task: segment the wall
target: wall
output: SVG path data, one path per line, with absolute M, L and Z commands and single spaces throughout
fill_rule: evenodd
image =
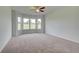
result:
M 0 49 L 2 49 L 2 48 L 7 41 L 11 38 L 11 11 L 10 7 L 1 7 L 0 5 Z
M 46 33 L 49 34 L 57 36 L 63 38 L 76 42 L 78 42 L 79 44 L 79 7 L 64 7 L 60 9 L 55 11 L 55 12 L 52 11 L 51 13 L 46 16 Z

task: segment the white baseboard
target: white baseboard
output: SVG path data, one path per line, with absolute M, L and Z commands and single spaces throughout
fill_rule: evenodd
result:
M 0 50 L 1 53 L 3 49 L 4 48 L 11 38 L 7 40 L 3 43 L 3 44 Z
M 70 38 L 57 35 L 49 34 L 50 35 L 56 36 L 57 37 L 62 38 L 66 40 L 70 40 L 71 41 L 79 44 L 79 41 L 73 40 Z M 47 32 L 47 34 L 48 34 L 48 33 Z

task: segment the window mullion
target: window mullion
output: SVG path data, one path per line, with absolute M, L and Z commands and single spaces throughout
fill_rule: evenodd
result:
M 36 20 L 36 32 L 37 30 L 37 24 L 38 26 L 37 21 L 37 17 Z
M 21 20 L 22 21 L 21 24 L 21 30 L 23 30 L 23 16 Z
M 31 27 L 30 22 L 31 22 L 29 17 L 29 31 Z

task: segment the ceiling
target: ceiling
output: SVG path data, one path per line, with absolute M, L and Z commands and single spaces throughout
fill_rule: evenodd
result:
M 34 15 L 39 14 L 43 14 L 44 15 L 50 13 L 51 11 L 55 12 L 54 11 L 59 9 L 63 7 L 59 6 L 44 6 L 46 7 L 45 12 L 36 13 L 35 11 L 30 8 L 33 6 L 12 6 L 11 8 L 16 11 L 18 11 L 22 13 L 29 14 L 34 14 L 32 15 L 36 14 Z

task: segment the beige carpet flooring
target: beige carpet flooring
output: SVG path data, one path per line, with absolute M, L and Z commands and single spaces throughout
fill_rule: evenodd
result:
M 79 51 L 79 44 L 78 44 L 74 42 L 70 41 L 57 37 L 46 34 L 24 34 L 26 35 L 22 35 L 17 37 L 12 38 L 4 48 L 2 51 L 2 53 L 73 53 L 71 52 L 75 53 L 78 53 Z

